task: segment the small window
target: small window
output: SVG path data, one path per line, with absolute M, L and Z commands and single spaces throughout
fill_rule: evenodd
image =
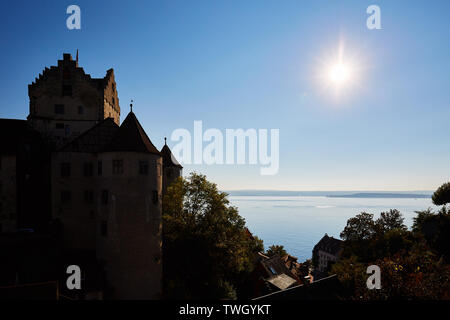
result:
M 139 173 L 143 175 L 147 175 L 148 173 L 148 161 L 139 161 Z
M 113 174 L 123 174 L 123 160 L 113 160 Z
M 115 98 L 113 96 L 112 99 L 113 105 L 115 105 Z
M 84 114 L 84 107 L 82 106 L 78 106 L 78 114 L 81 114 L 79 115 Z
M 89 177 L 93 176 L 93 164 L 90 162 L 86 163 L 84 163 L 84 175 L 85 177 Z
M 98 161 L 98 168 L 97 166 L 98 171 L 98 175 L 101 176 L 102 174 L 102 170 L 103 172 L 102 167 L 102 161 Z
M 64 128 L 64 123 L 56 123 L 55 126 L 56 129 L 64 129 L 65 127 Z
M 70 202 L 71 200 L 71 194 L 69 190 L 62 190 L 61 193 L 61 202 L 64 204 L 66 204 Z
M 70 85 L 63 85 L 63 96 L 72 96 L 72 86 Z
M 85 190 L 84 193 L 84 200 L 86 204 L 91 204 L 95 201 L 92 200 L 94 199 L 93 195 L 93 191 L 91 190 Z
M 159 194 L 158 196 L 158 191 L 154 190 L 153 193 L 153 203 L 156 204 L 158 203 L 158 198 Z
M 102 190 L 102 192 L 101 201 L 103 205 L 107 205 L 108 203 L 109 194 L 108 196 L 108 190 Z
M 273 267 L 271 266 L 269 266 L 269 268 L 272 273 L 272 274 L 276 275 L 277 274 Z
M 61 163 L 61 177 L 70 177 L 71 173 L 71 168 L 70 163 Z
M 65 113 L 64 106 L 63 104 L 56 104 L 55 107 L 55 114 L 63 114 Z
M 103 237 L 107 237 L 107 222 L 106 220 L 102 220 L 101 225 L 101 234 Z

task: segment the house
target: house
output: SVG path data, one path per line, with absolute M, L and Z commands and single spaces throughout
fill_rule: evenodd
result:
M 318 271 L 323 273 L 328 271 L 331 263 L 336 262 L 339 258 L 342 252 L 343 248 L 343 241 L 329 236 L 326 233 L 319 242 L 314 246 L 313 251 L 313 261 Z
M 251 277 L 252 281 L 252 291 L 251 296 L 254 297 L 282 290 L 301 284 L 302 282 L 293 269 L 290 270 L 286 265 L 283 257 L 276 255 L 269 257 L 262 253 L 258 253 L 255 259 L 255 267 Z

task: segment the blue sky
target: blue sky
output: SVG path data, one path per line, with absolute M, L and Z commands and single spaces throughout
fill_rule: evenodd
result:
M 28 111 L 27 85 L 47 66 L 55 65 L 65 51 L 74 54 L 78 48 L 80 64 L 92 77 L 103 77 L 108 68 L 114 67 L 123 120 L 127 112 L 130 99 L 135 101 L 134 111 L 155 145 L 161 148 L 164 136 L 169 136 L 177 127 L 193 131 L 193 120 L 202 120 L 204 129 L 271 128 L 280 129 L 280 170 L 276 176 L 260 176 L 259 165 L 185 165 L 185 173 L 194 170 L 204 173 L 222 189 L 332 190 L 433 190 L 450 178 L 450 92 L 449 88 L 450 66 L 450 2 L 446 1 L 296 1 L 160 1 L 19 1 L 11 2 L 0 11 L 0 118 L 26 118 Z M 337 98 L 317 80 L 317 69 L 335 53 L 340 43 L 344 44 L 344 58 L 359 62 L 358 84 Z M 66 9 L 72 3 L 81 7 L 81 30 L 67 30 L 66 25 Z M 376 3 L 381 9 L 382 30 L 368 30 L 366 7 Z

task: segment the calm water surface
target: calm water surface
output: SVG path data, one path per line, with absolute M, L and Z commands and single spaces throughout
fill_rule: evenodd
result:
M 283 245 L 288 252 L 303 261 L 311 257 L 313 247 L 322 237 L 326 233 L 337 238 L 346 225 L 348 219 L 363 211 L 374 214 L 375 218 L 379 217 L 380 212 L 396 208 L 404 215 L 406 225 L 410 228 L 416 215 L 414 211 L 427 209 L 429 207 L 435 209 L 430 198 L 337 198 L 321 196 L 308 197 L 304 196 L 229 196 L 230 202 L 239 209 L 240 214 L 245 218 L 247 225 L 251 232 L 256 235 L 264 241 L 265 248 L 273 244 Z

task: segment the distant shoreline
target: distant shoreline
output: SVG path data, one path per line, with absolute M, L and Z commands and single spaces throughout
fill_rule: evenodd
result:
M 224 191 L 231 196 L 276 196 L 280 197 L 285 196 L 297 196 L 301 197 L 310 196 L 315 197 L 313 196 L 336 198 L 431 198 L 432 191 L 383 191 L 289 191 L 267 190 L 234 190 L 229 191 Z
M 327 195 L 327 197 L 340 198 L 429 198 L 432 196 L 430 195 L 423 194 L 419 194 L 387 193 L 355 193 L 357 194 L 339 195 Z

